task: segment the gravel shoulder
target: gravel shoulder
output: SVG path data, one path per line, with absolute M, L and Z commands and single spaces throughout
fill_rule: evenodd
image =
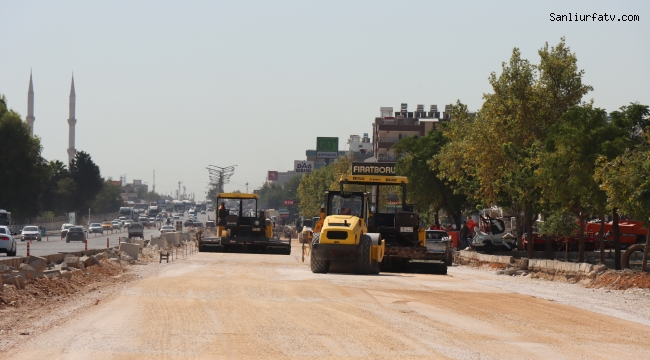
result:
M 513 292 L 559 303 L 596 313 L 614 317 L 650 327 L 650 290 L 634 288 L 626 290 L 614 290 L 586 288 L 579 284 L 574 284 L 537 279 L 526 276 L 510 276 L 496 275 L 494 270 L 479 269 L 466 266 L 454 266 L 449 269 L 449 274 L 455 277 Z
M 200 358 L 210 359 L 309 358 L 339 359 L 344 358 L 404 359 L 456 358 L 460 359 L 645 358 L 650 352 L 650 328 L 644 323 L 596 311 L 597 307 L 610 306 L 619 292 L 600 293 L 575 285 L 499 277 L 487 271 L 453 266 L 448 276 L 383 272 L 381 276 L 360 276 L 345 274 L 312 274 L 307 263 L 301 263 L 299 256 L 208 253 L 200 253 L 173 263 L 132 267 L 139 279 L 119 287 L 96 305 L 89 305 L 64 314 L 52 314 L 54 326 L 39 331 L 5 354 L 8 359 L 77 358 L 109 359 Z M 80 299 L 87 305 L 92 296 L 86 295 Z M 622 308 L 624 314 L 634 314 L 633 310 Z M 556 293 L 566 292 L 572 295 L 562 297 Z M 624 296 L 646 296 L 626 292 Z M 292 254 L 299 254 L 299 247 L 294 247 Z

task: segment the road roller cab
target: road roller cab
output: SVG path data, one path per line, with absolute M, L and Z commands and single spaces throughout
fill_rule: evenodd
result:
M 352 192 L 330 191 L 326 193 L 326 203 L 321 211 L 326 212 L 321 226 L 317 226 L 321 232 L 315 232 L 313 236 L 311 254 L 311 270 L 315 273 L 324 273 L 328 272 L 332 263 L 349 263 L 354 265 L 354 272 L 361 274 L 378 274 L 380 270 L 380 265 L 383 258 L 385 245 L 379 233 L 368 233 L 367 223 L 368 219 L 368 193 L 362 192 Z

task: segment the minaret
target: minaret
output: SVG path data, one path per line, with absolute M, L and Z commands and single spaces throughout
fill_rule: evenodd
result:
M 76 97 L 74 85 L 74 77 L 72 77 L 71 89 L 69 99 L 69 117 L 68 121 L 69 127 L 69 147 L 67 150 L 69 163 L 70 165 L 76 154 L 75 143 L 75 126 L 77 121 L 75 118 L 75 111 Z
M 35 119 L 34 114 L 34 95 L 32 77 L 31 70 L 30 73 L 30 77 L 28 95 L 28 107 L 26 121 L 27 123 L 30 127 L 30 134 L 33 138 L 33 128 Z

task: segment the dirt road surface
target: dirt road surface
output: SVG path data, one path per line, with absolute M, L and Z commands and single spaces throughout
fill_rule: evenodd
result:
M 448 276 L 419 274 L 383 273 L 379 276 L 362 276 L 343 274 L 316 275 L 311 273 L 307 264 L 301 263 L 299 256 L 208 253 L 200 253 L 195 256 L 158 267 L 155 272 L 120 289 L 96 305 L 64 318 L 54 327 L 37 334 L 1 357 L 12 359 L 185 359 L 331 358 L 415 359 L 426 358 L 495 359 L 611 359 L 616 358 L 641 359 L 650 357 L 650 327 L 505 289 L 474 280 L 472 274 L 451 272 Z M 299 254 L 299 248 L 294 247 L 292 254 Z

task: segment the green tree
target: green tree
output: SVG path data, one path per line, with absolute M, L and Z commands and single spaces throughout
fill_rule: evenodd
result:
M 437 162 L 432 161 L 449 139 L 445 137 L 442 130 L 434 129 L 421 138 L 409 137 L 403 138 L 393 146 L 395 153 L 401 155 L 396 167 L 397 174 L 408 177 L 409 181 L 407 188 L 407 202 L 419 205 L 420 209 L 432 209 L 436 215 L 436 223 L 438 210 L 443 209 L 452 217 L 458 229 L 461 229 L 461 216 L 467 205 L 467 199 L 465 195 L 454 191 L 453 182 L 440 177 L 440 173 Z
M 13 213 L 14 217 L 27 217 L 36 216 L 40 210 L 40 198 L 43 191 L 43 179 L 46 174 L 47 165 L 41 154 L 42 149 L 39 138 L 30 136 L 30 127 L 22 120 L 20 115 L 12 110 L 8 110 L 4 96 L 0 102 L 0 151 L 0 205 Z
M 99 167 L 93 162 L 89 154 L 79 150 L 70 164 L 70 178 L 74 181 L 76 190 L 73 202 L 76 211 L 83 211 L 89 208 L 91 203 L 102 189 L 104 181 L 101 176 Z
M 595 178 L 599 181 L 608 198 L 608 206 L 612 210 L 614 221 L 615 264 L 616 269 L 620 269 L 620 241 L 618 237 L 617 218 L 619 210 L 644 223 L 645 228 L 650 228 L 650 136 L 647 132 L 650 128 L 650 121 L 647 117 L 650 113 L 649 106 L 637 104 L 631 104 L 611 113 L 612 124 L 625 130 L 628 136 L 623 140 L 612 142 L 611 147 L 613 151 L 625 147 L 623 154 L 613 159 L 604 156 L 600 156 L 597 163 Z M 644 271 L 647 266 L 648 253 L 650 252 L 650 235 L 647 239 L 644 254 L 643 267 Z
M 51 211 L 55 213 L 60 213 L 66 211 L 59 205 L 65 201 L 57 196 L 60 192 L 58 191 L 59 181 L 69 177 L 70 175 L 66 166 L 64 163 L 58 160 L 54 160 L 49 162 L 44 180 L 44 190 L 41 199 L 42 208 L 46 211 Z
M 559 209 L 558 211 L 554 211 L 541 225 L 539 229 L 539 234 L 546 236 L 556 236 L 561 239 L 564 238 L 567 243 L 567 247 L 565 253 L 565 261 L 569 262 L 568 242 L 568 238 L 574 235 L 579 229 L 575 215 L 571 212 L 564 209 Z
M 541 210 L 539 182 L 536 176 L 537 158 L 549 127 L 557 123 L 561 115 L 573 106 L 578 105 L 584 95 L 593 88 L 582 83 L 583 71 L 577 69 L 577 58 L 569 49 L 562 38 L 559 44 L 550 48 L 547 44 L 539 50 L 540 62 L 537 66 L 522 58 L 516 47 L 508 63 L 503 63 L 501 74 L 492 73 L 489 79 L 493 92 L 484 96 L 484 104 L 475 118 L 454 120 L 445 135 L 451 140 L 437 157 L 443 178 L 454 181 L 478 204 L 493 205 L 503 201 L 511 203 L 515 213 L 523 212 L 527 238 L 532 239 L 532 227 L 535 215 Z M 533 258 L 533 242 L 529 240 L 528 257 Z M 456 109 L 461 108 L 461 104 L 457 104 Z
M 560 122 L 550 127 L 545 143 L 544 150 L 539 157 L 540 165 L 538 173 L 544 201 L 561 212 L 566 211 L 572 212 L 579 221 L 579 250 L 578 261 L 584 262 L 584 231 L 585 221 L 588 214 L 598 214 L 603 220 L 607 202 L 607 196 L 594 176 L 597 158 L 602 155 L 612 159 L 615 155 L 614 148 L 610 144 L 626 136 L 625 130 L 613 124 L 607 120 L 607 115 L 604 110 L 596 109 L 589 103 L 569 109 L 560 119 Z M 604 251 L 604 245 L 600 249 Z
M 104 214 L 108 213 L 117 212 L 122 205 L 123 207 L 123 201 L 121 197 L 121 191 L 120 186 L 115 185 L 110 181 L 104 181 L 102 189 L 96 196 L 91 205 L 91 211 L 94 213 Z

